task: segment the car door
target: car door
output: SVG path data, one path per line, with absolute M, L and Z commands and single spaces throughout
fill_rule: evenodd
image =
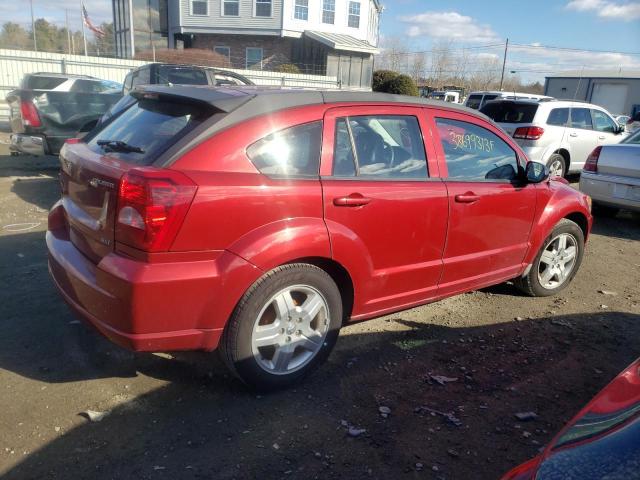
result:
M 440 173 L 444 178 L 448 190 L 450 215 L 446 243 L 443 255 L 443 274 L 440 282 L 439 295 L 445 296 L 477 288 L 512 278 L 522 270 L 522 263 L 529 246 L 529 237 L 535 211 L 536 187 L 524 182 L 517 152 L 498 129 L 480 119 L 459 113 L 440 111 L 433 111 Z
M 619 143 L 621 139 L 620 133 L 620 129 L 616 121 L 603 111 L 596 109 L 591 109 L 591 113 L 594 131 L 597 133 L 597 145 L 603 145 Z
M 423 140 L 430 137 L 419 108 L 395 106 L 355 106 L 329 109 L 325 114 L 321 174 L 325 220 L 329 232 L 334 259 L 346 267 L 352 277 L 354 288 L 353 319 L 423 302 L 435 296 L 442 268 L 442 258 L 448 215 L 446 186 L 438 176 L 437 163 L 432 144 Z
M 593 131 L 593 126 L 590 109 L 581 107 L 572 107 L 570 111 L 570 122 L 568 127 L 565 131 L 565 140 L 570 149 L 570 153 L 571 165 L 569 169 L 571 171 L 581 170 L 587 158 L 597 145 L 598 139 L 597 132 Z

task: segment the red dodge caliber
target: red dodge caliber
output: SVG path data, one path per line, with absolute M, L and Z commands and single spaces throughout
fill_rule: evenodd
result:
M 60 155 L 62 197 L 50 212 L 47 239 L 51 275 L 63 297 L 78 314 L 114 342 L 137 351 L 219 350 L 230 369 L 244 382 L 261 390 L 291 385 L 327 358 L 337 339 L 342 324 L 367 319 L 509 280 L 532 296 L 552 295 L 567 286 L 579 269 L 591 224 L 590 199 L 559 181 L 552 181 L 543 165 L 528 161 L 514 141 L 482 114 L 455 105 L 384 94 L 180 86 L 149 86 L 135 91 L 122 109 L 82 140 L 67 142 Z

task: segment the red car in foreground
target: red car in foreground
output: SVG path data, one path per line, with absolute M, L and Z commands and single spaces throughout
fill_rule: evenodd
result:
M 560 431 L 539 456 L 514 469 L 503 477 L 503 480 L 630 480 L 640 478 L 640 358 L 619 375 L 593 399 Z
M 136 101 L 80 141 L 67 143 L 60 154 L 62 198 L 51 210 L 47 238 L 51 274 L 64 299 L 86 320 L 114 342 L 138 351 L 220 349 L 227 364 L 245 382 L 263 390 L 291 385 L 325 359 L 336 342 L 340 327 L 348 322 L 364 320 L 512 279 L 529 295 L 551 295 L 566 287 L 578 270 L 592 222 L 589 198 L 559 181 L 550 181 L 543 165 L 529 162 L 514 141 L 482 114 L 455 105 L 384 94 L 180 86 L 148 86 L 133 92 Z

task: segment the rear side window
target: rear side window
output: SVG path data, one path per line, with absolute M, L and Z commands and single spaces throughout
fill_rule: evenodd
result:
M 470 95 L 468 99 L 467 98 L 466 106 L 473 109 L 479 109 L 481 104 L 482 99 L 482 95 Z
M 500 138 L 488 130 L 477 125 L 457 120 L 437 118 L 436 123 L 445 156 L 449 179 L 461 181 L 498 181 L 502 180 L 511 181 L 516 179 L 518 170 L 517 156 L 514 150 Z
M 548 125 L 559 126 L 565 126 L 568 124 L 569 116 L 569 108 L 556 108 L 551 110 L 548 117 L 547 122 Z
M 592 121 L 591 117 L 590 110 L 586 108 L 571 108 L 571 125 L 573 128 L 584 129 L 592 129 Z
M 27 89 L 32 89 L 51 90 L 57 87 L 63 83 L 67 80 L 66 78 L 54 77 L 32 76 L 28 78 L 27 85 L 24 87 Z
M 501 102 L 500 101 L 487 104 L 480 110 L 494 121 L 500 123 L 531 123 L 533 120 L 538 108 L 537 104 L 506 102 Z
M 101 130 L 93 134 L 88 142 L 89 148 L 98 153 L 104 153 L 136 165 L 151 165 L 159 155 L 190 131 L 211 115 L 211 111 L 202 106 L 150 99 L 143 99 L 126 109 L 109 123 Z
M 322 122 L 318 121 L 293 127 L 271 134 L 249 146 L 246 153 L 253 164 L 261 173 L 270 177 L 298 177 L 317 178 L 319 174 L 319 164 L 321 148 L 322 128 Z
M 158 66 L 158 79 L 159 83 L 185 84 L 190 85 L 207 85 L 208 83 L 206 72 L 200 69 L 194 68 L 189 68 L 170 66 Z
M 333 177 L 355 177 L 392 180 L 417 179 L 422 180 L 427 179 L 427 166 L 424 145 L 417 118 L 412 116 L 378 115 L 380 116 L 359 116 L 337 119 L 333 166 Z

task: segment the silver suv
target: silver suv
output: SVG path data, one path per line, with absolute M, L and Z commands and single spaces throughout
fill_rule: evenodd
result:
M 618 143 L 625 137 L 624 128 L 619 125 L 607 111 L 596 105 L 586 103 L 569 101 L 497 100 L 486 104 L 481 110 L 516 140 L 530 160 L 546 164 L 552 176 L 563 176 L 569 173 L 580 172 L 589 155 L 597 146 Z

